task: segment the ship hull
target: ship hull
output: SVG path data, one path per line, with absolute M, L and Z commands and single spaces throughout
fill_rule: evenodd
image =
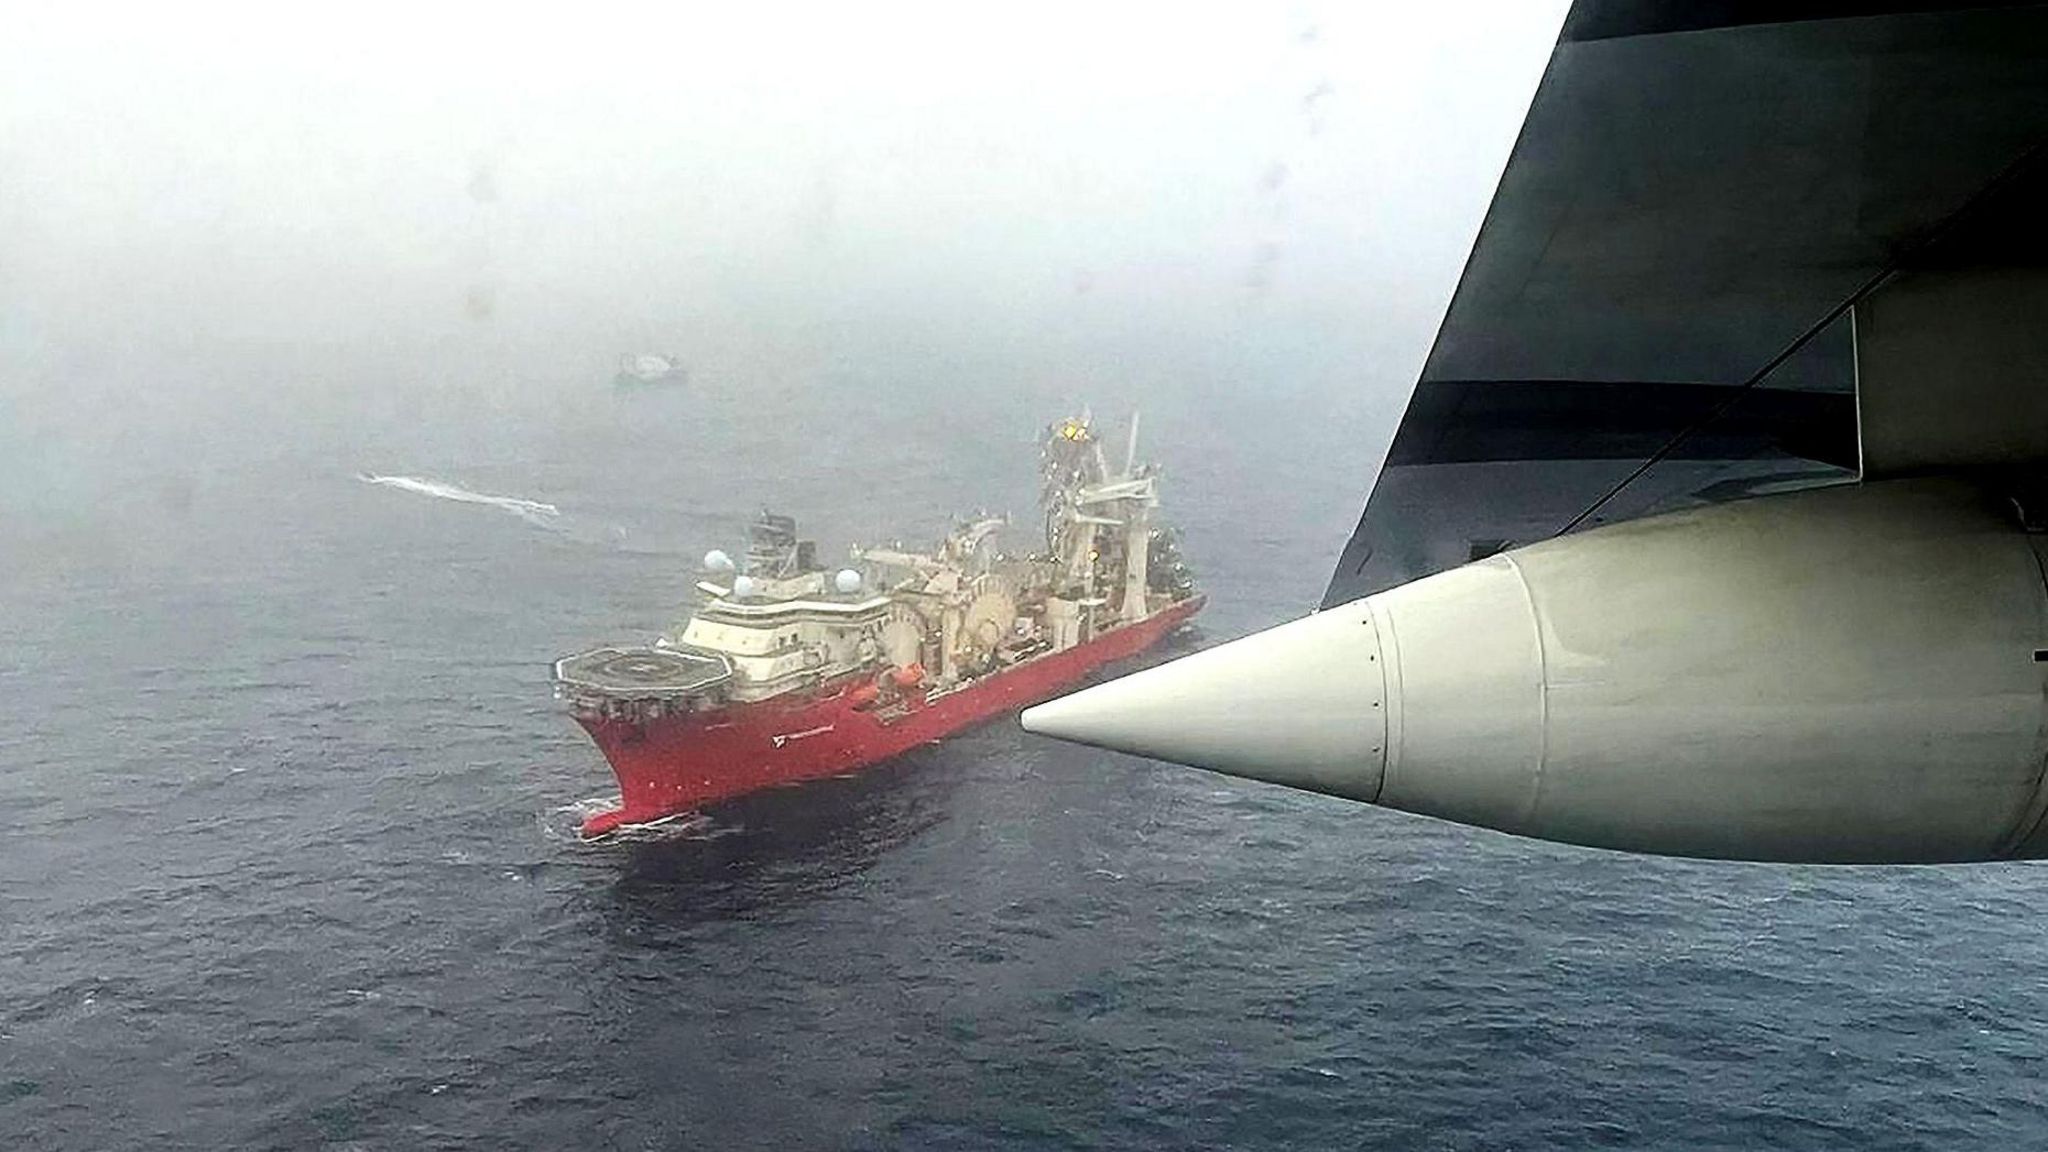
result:
M 589 715 L 577 717 L 606 756 L 621 787 L 621 806 L 589 817 L 581 828 L 586 837 L 602 835 L 623 825 L 649 823 L 760 789 L 853 772 L 996 717 L 1052 697 L 1102 666 L 1144 652 L 1201 609 L 1202 596 L 1175 603 L 1141 621 L 1111 629 L 1076 647 L 1030 659 L 927 701 L 917 693 L 900 713 L 876 708 L 856 690 L 871 677 L 849 678 L 814 692 L 644 721 Z

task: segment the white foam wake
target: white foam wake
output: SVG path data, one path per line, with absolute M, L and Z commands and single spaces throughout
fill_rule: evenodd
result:
M 533 523 L 551 525 L 560 515 L 559 509 L 552 504 L 505 496 L 498 496 L 475 492 L 445 482 L 406 476 L 389 476 L 364 473 L 358 476 L 364 482 L 398 489 L 440 499 L 495 507 Z
M 649 843 L 673 840 L 710 840 L 738 832 L 740 827 L 720 825 L 709 816 L 693 811 L 670 815 L 645 823 L 619 825 L 603 835 L 593 838 L 582 837 L 580 827 L 589 817 L 619 807 L 622 799 L 618 793 L 587 798 L 551 809 L 537 817 L 542 835 L 547 839 L 583 847 L 605 846 L 626 843 Z

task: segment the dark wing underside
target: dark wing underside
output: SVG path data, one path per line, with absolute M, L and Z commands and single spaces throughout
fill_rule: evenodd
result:
M 1382 471 L 1323 601 L 1332 605 L 1559 532 L 1698 503 L 1856 478 L 1859 459 L 1851 305 L 1891 273 L 1928 267 L 2042 265 L 2048 201 L 2048 7 L 2040 4 L 1578 2 L 1571 11 Z

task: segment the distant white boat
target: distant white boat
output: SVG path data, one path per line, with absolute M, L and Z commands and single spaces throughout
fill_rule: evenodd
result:
M 687 381 L 688 373 L 676 356 L 641 353 L 623 356 L 614 383 L 621 386 L 679 384 Z

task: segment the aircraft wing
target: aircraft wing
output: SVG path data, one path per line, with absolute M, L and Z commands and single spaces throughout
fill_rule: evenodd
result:
M 2040 155 L 2048 138 L 2048 8 L 2038 4 L 1579 0 L 1570 13 L 1363 516 L 1327 589 L 1327 607 L 1574 529 L 1750 494 L 1857 479 L 1861 471 L 1853 313 L 1858 302 L 1897 274 L 1932 268 L 2044 265 L 2048 188 Z
M 1026 729 L 1406 811 L 1568 843 L 1676 855 L 1805 862 L 1936 862 L 2048 858 L 2048 174 L 2048 9 L 2032 4 L 1579 0 L 1571 11 L 1376 486 L 1319 613 L 1027 710 Z

